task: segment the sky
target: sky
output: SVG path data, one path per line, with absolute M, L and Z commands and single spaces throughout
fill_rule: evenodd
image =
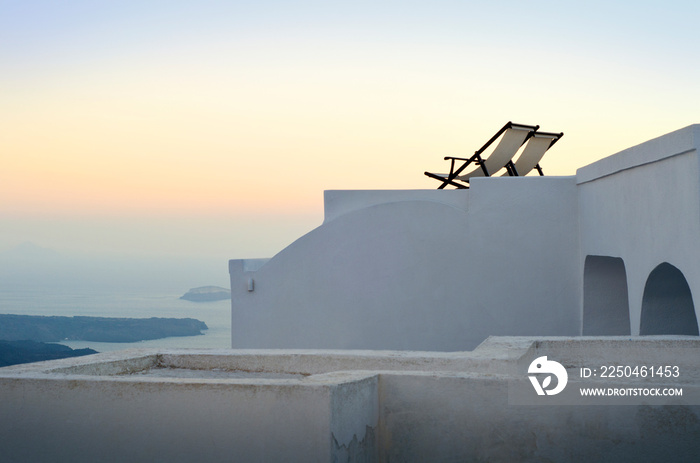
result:
M 324 189 L 420 189 L 438 186 L 422 172 L 444 170 L 443 156 L 471 154 L 508 121 L 540 125 L 542 130 L 566 133 L 541 163 L 547 175 L 574 175 L 577 168 L 644 141 L 700 121 L 699 2 L 684 1 L 528 2 L 502 1 L 205 1 L 74 1 L 0 0 L 0 252 L 27 241 L 65 253 L 120 256 L 183 256 L 221 259 L 269 257 L 322 221 Z

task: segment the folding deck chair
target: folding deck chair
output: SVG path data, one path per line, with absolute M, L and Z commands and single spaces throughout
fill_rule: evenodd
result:
M 512 176 L 525 176 L 535 168 L 541 177 L 544 175 L 539 163 L 546 152 L 549 149 L 564 135 L 563 132 L 559 133 L 543 132 L 534 132 L 527 142 L 527 144 L 518 158 L 514 162 L 510 161 L 506 167 L 507 171 L 503 176 L 511 175 Z
M 467 182 L 473 177 L 493 175 L 508 165 L 519 149 L 535 132 L 540 127 L 508 122 L 481 148 L 470 158 L 463 158 L 446 156 L 445 160 L 451 160 L 450 174 L 436 174 L 425 171 L 425 175 L 438 180 L 442 182 L 438 189 L 444 189 L 448 184 L 460 188 L 468 188 L 467 186 L 456 181 Z M 496 141 L 501 136 L 501 140 L 492 153 L 485 160 L 481 156 L 488 147 Z M 470 165 L 475 165 L 474 169 L 467 173 L 461 173 Z M 464 161 L 461 165 L 455 169 L 455 161 Z

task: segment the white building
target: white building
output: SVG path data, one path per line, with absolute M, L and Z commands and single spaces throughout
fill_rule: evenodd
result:
M 472 349 L 490 335 L 547 336 L 595 335 L 698 334 L 697 316 L 692 296 L 700 294 L 700 170 L 698 160 L 700 125 L 693 125 L 626 150 L 582 168 L 572 177 L 496 177 L 472 179 L 470 190 L 326 191 L 324 223 L 268 260 L 230 260 L 232 299 L 232 344 L 234 348 L 384 349 L 450 351 Z

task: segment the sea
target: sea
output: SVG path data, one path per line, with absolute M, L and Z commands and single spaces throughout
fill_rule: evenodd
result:
M 59 316 L 86 316 L 128 318 L 194 318 L 206 323 L 208 330 L 203 331 L 203 335 L 193 336 L 172 337 L 131 343 L 116 343 L 61 340 L 59 343 L 75 349 L 82 348 L 91 348 L 99 352 L 105 352 L 133 348 L 231 348 L 231 300 L 204 302 L 194 302 L 180 299 L 181 294 L 125 291 L 121 292 L 100 290 L 75 292 L 67 290 L 36 290 L 0 289 L 0 313 L 5 314 Z

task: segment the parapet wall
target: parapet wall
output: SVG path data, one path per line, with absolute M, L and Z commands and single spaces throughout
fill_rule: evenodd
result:
M 700 340 L 691 337 L 639 338 L 490 338 L 472 352 L 342 351 L 302 350 L 134 350 L 0 368 L 0 445 L 4 462 L 154 462 L 286 461 L 290 462 L 461 461 L 618 461 L 623 462 L 692 461 L 700 451 L 700 391 L 698 387 Z M 528 364 L 543 355 L 562 363 L 569 375 L 567 388 L 574 396 L 583 379 L 577 377 L 580 366 L 615 365 L 675 365 L 681 370 L 674 386 L 683 388 L 684 397 L 640 398 L 612 406 L 601 403 L 557 404 L 554 396 L 538 397 L 528 381 Z M 616 388 L 645 386 L 662 387 L 671 384 L 669 378 L 620 378 L 611 381 Z M 512 396 L 515 382 L 524 383 L 530 403 L 517 403 Z
M 241 348 L 386 349 L 448 351 L 472 349 L 490 335 L 570 335 L 579 334 L 578 227 L 574 177 L 514 178 L 475 179 L 471 190 L 353 191 L 326 191 L 326 219 L 321 226 L 302 237 L 252 272 L 246 260 L 230 260 L 232 299 L 232 347 Z

